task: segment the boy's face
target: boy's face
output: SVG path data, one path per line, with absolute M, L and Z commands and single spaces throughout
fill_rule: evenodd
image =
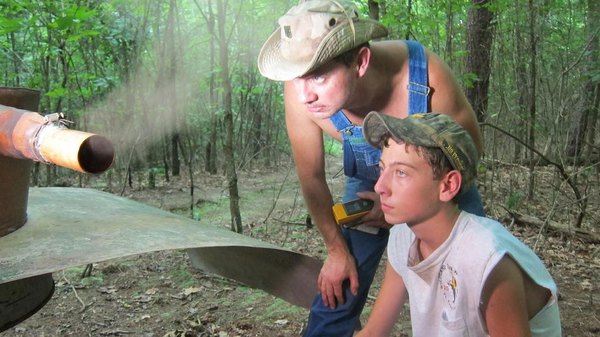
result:
M 393 139 L 388 139 L 388 147 L 383 147 L 380 163 L 380 176 L 375 186 L 375 191 L 380 195 L 381 207 L 387 223 L 394 224 L 406 223 L 410 225 L 422 222 L 438 212 L 443 204 L 439 198 L 441 186 L 441 180 L 435 180 L 432 169 L 427 161 L 418 154 L 414 146 L 396 143 Z
M 351 69 L 343 63 L 332 61 L 304 76 L 292 80 L 293 87 L 297 98 L 313 116 L 319 119 L 327 119 L 340 109 L 345 108 L 353 86 L 352 75 Z

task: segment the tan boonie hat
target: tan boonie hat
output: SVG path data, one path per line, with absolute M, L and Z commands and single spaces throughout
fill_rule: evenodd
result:
M 479 155 L 474 142 L 469 133 L 448 115 L 436 113 L 430 113 L 414 114 L 402 119 L 372 111 L 366 116 L 363 126 L 366 140 L 375 147 L 382 148 L 385 140 L 391 137 L 395 140 L 422 147 L 436 147 L 441 149 L 449 160 L 453 168 L 460 171 L 462 178 L 461 192 L 467 190 L 476 177 L 476 169 Z
M 288 81 L 311 72 L 335 57 L 372 39 L 383 37 L 387 35 L 387 29 L 377 21 L 359 17 L 357 7 L 351 1 L 343 0 L 306 0 L 293 7 L 278 20 L 280 26 L 269 38 L 262 47 L 258 59 L 258 66 L 262 75 L 270 79 L 278 81 Z

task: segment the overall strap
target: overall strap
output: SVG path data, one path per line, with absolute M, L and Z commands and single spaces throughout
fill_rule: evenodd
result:
M 338 110 L 335 114 L 330 117 L 330 121 L 331 121 L 338 131 L 342 131 L 352 125 L 352 124 L 345 114 L 341 111 L 343 110 Z
M 353 177 L 356 175 L 357 171 L 356 157 L 352 146 L 349 137 L 352 137 L 353 133 L 352 130 L 355 127 L 343 112 L 342 110 L 338 110 L 337 112 L 330 117 L 330 120 L 342 137 L 343 153 L 343 162 L 344 174 L 349 177 Z M 362 131 L 360 134 L 362 135 Z
M 427 60 L 425 51 L 423 47 L 419 42 L 411 40 L 406 40 L 409 58 L 409 83 L 407 88 L 409 92 L 409 106 L 408 113 L 411 114 L 429 112 L 429 99 L 430 89 L 428 85 Z

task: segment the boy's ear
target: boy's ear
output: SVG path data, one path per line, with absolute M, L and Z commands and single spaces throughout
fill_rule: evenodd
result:
M 357 57 L 356 64 L 358 73 L 358 77 L 362 77 L 365 74 L 369 64 L 370 60 L 371 52 L 370 48 L 366 47 L 362 47 L 359 51 L 357 55 Z
M 445 174 L 442 178 L 440 182 L 440 200 L 444 202 L 449 202 L 460 192 L 462 181 L 462 176 L 458 170 L 451 170 Z

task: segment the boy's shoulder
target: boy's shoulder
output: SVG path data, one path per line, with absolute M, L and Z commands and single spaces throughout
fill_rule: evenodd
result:
M 556 290 L 556 285 L 544 263 L 536 253 L 526 243 L 516 236 L 507 228 L 501 223 L 496 220 L 467 213 L 465 219 L 470 222 L 466 227 L 466 231 L 461 240 L 462 245 L 457 254 L 469 257 L 464 262 L 468 264 L 477 263 L 481 263 L 486 266 L 486 275 L 490 272 L 503 257 L 509 256 L 518 264 L 522 271 L 531 277 L 537 283 L 555 292 Z M 488 278 L 486 276 L 481 279 Z
M 474 240 L 477 236 L 477 242 L 483 243 L 487 243 L 495 245 L 501 244 L 506 240 L 518 240 L 505 226 L 505 225 L 494 219 L 487 217 L 477 215 L 463 211 L 456 224 L 460 229 L 462 231 L 466 241 L 472 243 L 470 240 Z

